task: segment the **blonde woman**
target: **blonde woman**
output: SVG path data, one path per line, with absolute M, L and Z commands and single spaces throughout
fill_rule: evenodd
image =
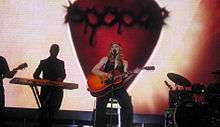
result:
M 97 97 L 96 106 L 96 119 L 95 123 L 96 127 L 105 127 L 106 125 L 106 107 L 110 97 L 116 99 L 121 107 L 121 127 L 132 127 L 133 115 L 133 108 L 130 97 L 124 87 L 120 87 L 120 88 L 114 90 L 104 95 L 106 96 Z M 99 63 L 94 66 L 91 72 L 96 75 L 100 76 L 101 77 L 108 77 L 110 82 L 110 83 L 114 83 L 114 81 L 111 82 L 111 78 L 115 76 L 115 72 L 118 75 L 123 74 L 121 73 L 127 72 L 128 67 L 128 63 L 127 61 L 123 59 L 123 56 L 121 50 L 122 50 L 120 44 L 116 43 L 118 42 L 113 42 L 111 45 L 108 56 L 103 57 L 99 62 Z M 123 77 L 121 82 L 117 80 L 117 83 L 122 83 L 123 81 Z

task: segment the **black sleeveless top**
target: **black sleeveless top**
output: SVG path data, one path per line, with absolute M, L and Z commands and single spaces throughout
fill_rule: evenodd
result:
M 117 70 L 122 73 L 124 72 L 124 67 L 123 63 L 120 63 L 119 66 L 118 64 L 116 68 L 113 67 L 115 67 L 115 63 L 113 60 L 113 62 L 108 59 L 108 60 L 104 66 L 104 72 L 108 72 L 106 73 L 113 71 L 113 70 Z
M 110 84 L 115 83 L 114 77 L 116 76 L 116 77 L 121 74 L 124 73 L 124 64 L 122 62 L 116 66 L 116 68 L 114 68 L 115 66 L 115 62 L 113 61 L 111 61 L 108 59 L 103 68 L 104 68 L 103 71 L 107 73 L 111 73 L 113 76 L 113 77 L 107 80 L 106 79 L 106 84 Z M 120 90 L 124 89 L 123 85 L 119 85 L 123 87 L 118 87 L 117 89 L 113 90 L 114 92 Z M 124 79 L 124 77 L 120 77 L 122 78 L 119 78 L 119 83 L 122 83 Z M 117 83 L 117 78 L 116 81 Z M 117 84 L 116 86 L 118 86 Z

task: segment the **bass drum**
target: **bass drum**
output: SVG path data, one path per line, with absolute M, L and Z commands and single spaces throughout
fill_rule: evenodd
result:
M 203 115 L 202 110 L 202 109 L 199 104 L 196 103 L 192 101 L 186 101 L 184 102 L 183 102 L 179 105 L 177 107 L 174 112 L 174 121 L 177 126 L 178 127 L 200 127 L 204 125 L 201 125 L 202 115 Z

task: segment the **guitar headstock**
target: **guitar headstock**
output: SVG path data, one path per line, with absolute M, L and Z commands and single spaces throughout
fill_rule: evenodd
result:
M 28 64 L 26 63 L 24 63 L 20 65 L 16 68 L 13 70 L 20 70 L 24 69 L 28 67 Z
M 143 67 L 142 69 L 149 70 L 155 70 L 155 66 L 145 66 L 147 67 Z

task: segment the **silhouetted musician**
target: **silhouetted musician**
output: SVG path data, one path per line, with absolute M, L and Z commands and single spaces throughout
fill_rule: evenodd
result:
M 42 86 L 41 89 L 40 96 L 41 108 L 42 112 L 40 118 L 41 118 L 40 123 L 41 121 L 40 126 L 43 127 L 51 127 L 52 125 L 52 121 L 54 113 L 59 110 L 60 107 L 62 102 L 63 94 L 63 89 L 60 87 L 46 86 Z M 66 77 L 64 65 L 64 61 L 57 59 L 57 56 L 59 52 L 59 46 L 56 44 L 52 44 L 52 46 L 50 48 L 50 55 L 47 59 L 41 60 L 39 65 L 32 76 L 36 79 L 45 79 L 53 81 L 63 81 L 65 78 Z M 42 78 L 40 78 L 40 74 L 42 73 Z
M 3 79 L 6 78 L 12 78 L 15 74 L 17 71 L 18 70 L 12 70 L 11 72 L 8 66 L 8 64 L 5 58 L 1 56 L 0 57 L 0 126 L 4 126 L 3 123 L 3 116 L 4 118 L 3 114 L 3 110 L 5 106 L 5 97 L 3 83 Z
M 206 99 L 208 102 L 210 107 L 212 107 L 212 109 L 219 109 L 217 110 L 219 113 L 220 116 L 220 70 L 215 70 L 215 71 L 211 73 L 214 75 L 215 81 L 208 86 L 206 92 Z
M 11 78 L 16 74 L 17 70 L 14 70 L 10 71 L 6 60 L 4 57 L 0 56 L 0 111 L 3 107 L 4 109 L 5 103 L 4 90 L 3 83 L 3 79 L 6 78 Z

